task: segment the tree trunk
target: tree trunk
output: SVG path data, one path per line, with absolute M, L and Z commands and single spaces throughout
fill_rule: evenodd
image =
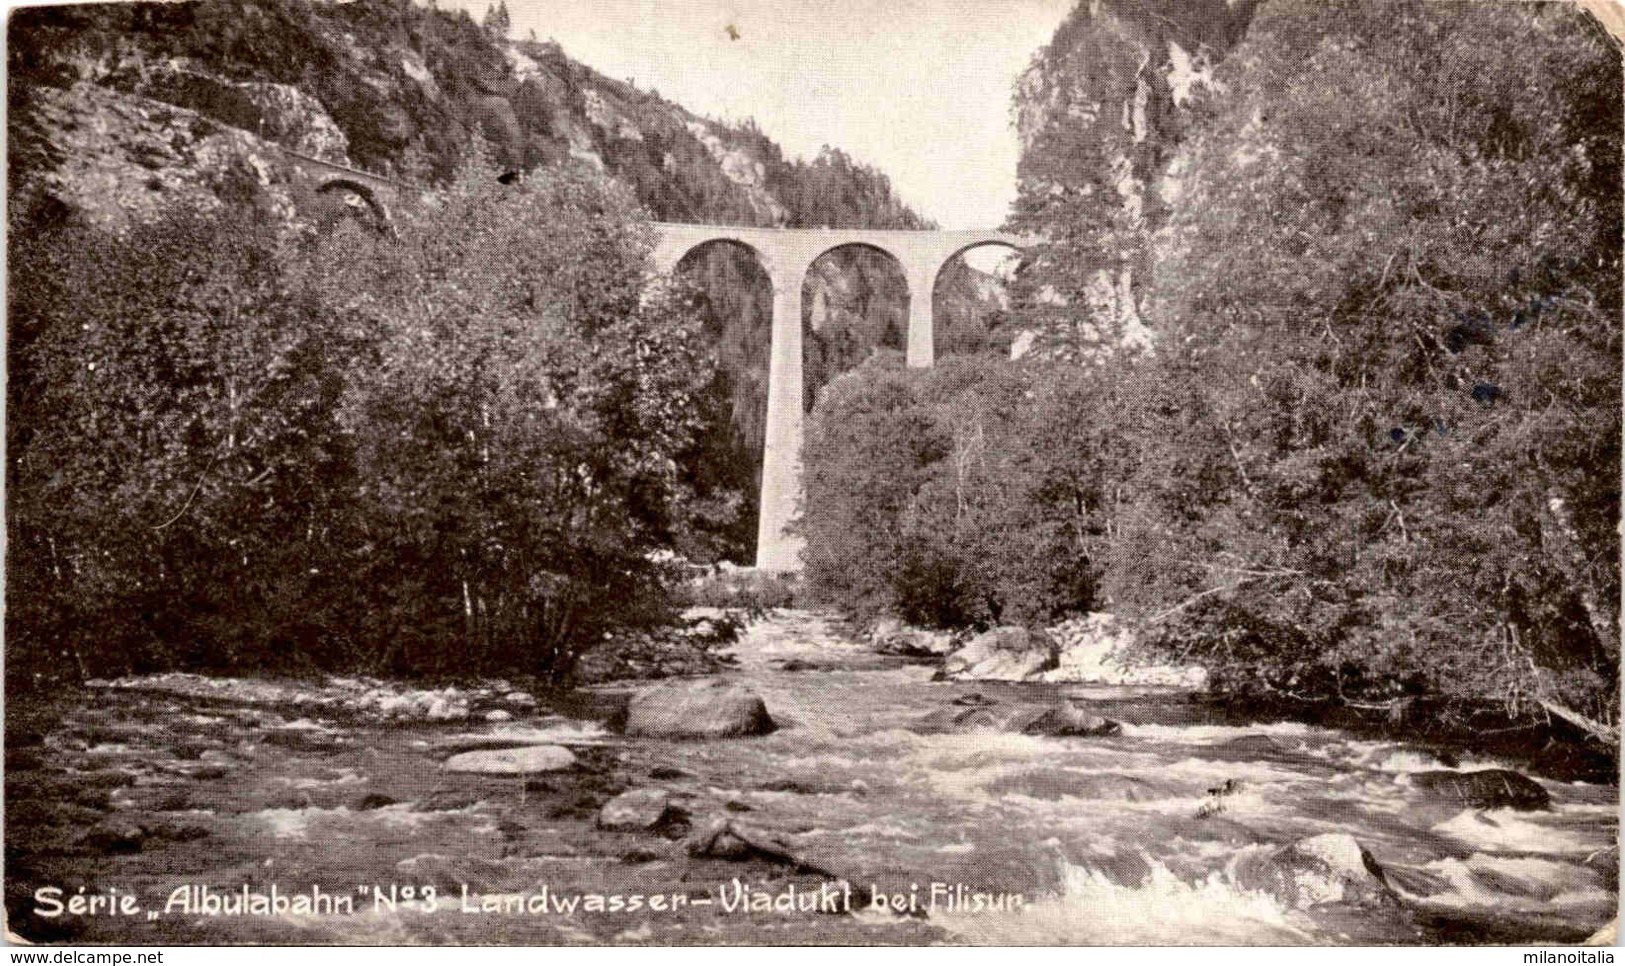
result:
M 1590 718 L 1554 702 L 1543 699 L 1537 699 L 1537 703 L 1549 713 L 1579 728 L 1588 734 L 1608 744 L 1617 747 L 1620 739 L 1619 728 Z
M 1610 614 L 1602 602 L 1592 579 L 1567 507 L 1567 502 L 1560 492 L 1552 491 L 1546 504 L 1555 527 L 1544 528 L 1553 550 L 1568 571 L 1594 634 L 1606 654 L 1617 658 L 1621 649 L 1616 615 Z

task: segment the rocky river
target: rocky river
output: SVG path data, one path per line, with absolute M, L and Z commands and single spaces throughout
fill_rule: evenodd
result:
M 1236 721 L 1177 687 L 935 680 L 935 662 L 876 653 L 824 616 L 785 610 L 750 626 L 718 678 L 760 697 L 777 729 L 751 737 L 687 740 L 628 734 L 626 702 L 641 685 L 608 683 L 556 700 L 499 683 L 433 692 L 369 691 L 366 682 L 213 682 L 188 676 L 114 681 L 8 710 L 6 757 L 6 903 L 12 935 L 43 942 L 214 943 L 927 943 L 1238 944 L 1580 942 L 1618 914 L 1618 785 L 1542 776 L 1503 801 L 1473 801 L 1459 775 L 1509 767 L 1509 763 L 1287 722 Z M 1090 734 L 1008 726 L 1007 708 L 1066 708 L 1071 720 L 1115 722 Z

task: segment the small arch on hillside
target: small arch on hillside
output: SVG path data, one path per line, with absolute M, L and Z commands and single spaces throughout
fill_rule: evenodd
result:
M 1009 298 L 1007 288 L 1010 277 L 1019 265 L 1023 250 L 1010 242 L 990 239 L 964 246 L 945 259 L 932 280 L 933 330 L 933 356 L 938 359 L 956 355 L 992 354 L 1009 358 L 1016 335 L 1008 325 Z
M 315 190 L 318 195 L 341 197 L 346 203 L 365 210 L 372 227 L 381 233 L 393 234 L 393 225 L 388 209 L 372 188 L 360 182 L 347 178 L 335 178 L 324 182 Z
M 894 253 L 868 242 L 846 242 L 828 248 L 809 263 L 802 284 L 803 384 L 805 410 L 811 410 L 822 387 L 843 373 L 856 367 L 880 350 L 906 351 L 911 297 L 905 265 Z

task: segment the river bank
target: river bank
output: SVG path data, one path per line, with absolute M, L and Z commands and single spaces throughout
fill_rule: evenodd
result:
M 384 717 L 280 699 L 257 704 L 193 693 L 111 687 L 69 691 L 7 710 L 7 912 L 12 933 L 37 941 L 118 942 L 454 943 L 1149 942 L 1158 943 L 1577 942 L 1613 918 L 1618 893 L 1617 786 L 1534 774 L 1549 809 L 1473 808 L 1432 793 L 1415 775 L 1508 767 L 1507 760 L 1281 720 L 1258 720 L 1168 689 L 933 680 L 934 664 L 876 653 L 826 617 L 782 610 L 752 625 L 730 651 L 731 668 L 690 682 L 724 681 L 761 697 L 776 727 L 769 735 L 700 741 L 626 736 L 616 728 L 640 682 L 602 683 L 562 699 L 536 692 L 534 708 L 495 685 L 469 700 L 462 718 Z M 947 709 L 1064 704 L 1121 725 L 1116 734 L 1079 738 L 987 730 L 933 732 L 920 722 Z M 1284 891 L 1263 872 L 1348 840 L 1384 872 L 1385 891 L 1330 902 Z M 467 772 L 447 767 L 457 755 L 545 747 L 567 749 L 569 766 L 528 775 Z M 140 914 L 43 915 L 40 888 L 74 894 L 134 896 Z M 282 897 L 348 897 L 349 910 L 277 907 L 271 887 Z M 858 908 L 802 908 L 844 884 Z

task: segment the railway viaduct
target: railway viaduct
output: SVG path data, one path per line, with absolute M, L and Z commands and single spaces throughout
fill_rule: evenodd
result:
M 909 296 L 906 358 L 910 366 L 929 367 L 934 361 L 932 297 L 938 274 L 956 255 L 987 244 L 1022 249 L 1028 242 L 1019 236 L 995 231 L 972 231 L 754 228 L 693 224 L 656 223 L 655 269 L 665 274 L 675 270 L 687 254 L 709 243 L 736 243 L 752 252 L 772 283 L 773 298 L 767 417 L 756 560 L 757 568 L 774 571 L 799 570 L 803 541 L 785 530 L 795 515 L 801 494 L 801 457 L 803 432 L 802 297 L 804 277 L 818 258 L 834 249 L 857 245 L 889 254 L 903 270 Z
M 802 294 L 805 276 L 817 259 L 834 249 L 856 245 L 880 251 L 894 259 L 905 276 L 909 298 L 906 358 L 909 366 L 928 367 L 934 362 L 932 297 L 939 272 L 957 255 L 988 244 L 1020 249 L 1030 244 L 1026 238 L 998 231 L 952 230 L 787 229 L 656 222 L 653 265 L 660 274 L 674 272 L 687 255 L 710 243 L 729 243 L 749 249 L 769 278 L 773 291 L 767 418 L 757 544 L 756 567 L 771 571 L 799 571 L 803 542 L 786 530 L 796 514 L 801 494 L 801 458 L 803 431 Z M 289 161 L 320 191 L 345 191 L 369 207 L 381 225 L 389 225 L 388 199 L 402 196 L 412 189 L 386 178 L 284 149 Z

